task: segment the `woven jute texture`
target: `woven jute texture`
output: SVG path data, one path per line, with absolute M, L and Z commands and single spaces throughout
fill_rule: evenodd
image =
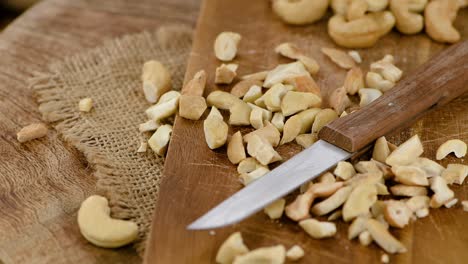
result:
M 149 150 L 145 153 L 136 153 L 140 141 L 149 135 L 141 135 L 138 130 L 138 125 L 146 121 L 144 110 L 150 106 L 145 100 L 141 87 L 141 70 L 144 62 L 153 59 L 161 61 L 172 73 L 173 88 L 178 89 L 182 86 L 186 63 L 191 47 L 191 29 L 177 26 L 166 26 L 153 33 L 145 32 L 108 41 L 101 46 L 50 65 L 49 73 L 37 73 L 31 81 L 31 87 L 36 92 L 43 119 L 53 125 L 63 138 L 84 153 L 89 163 L 94 169 L 97 180 L 97 189 L 109 199 L 113 217 L 132 220 L 139 225 L 139 239 L 135 244 L 139 253 L 143 253 L 147 236 L 149 232 L 153 211 L 157 200 L 164 162 L 163 158 L 156 156 Z M 85 97 L 93 98 L 94 104 L 92 111 L 88 113 L 79 113 L 78 102 Z

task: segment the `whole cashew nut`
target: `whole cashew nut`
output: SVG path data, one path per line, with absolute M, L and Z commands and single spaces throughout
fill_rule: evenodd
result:
M 392 13 L 388 11 L 372 13 L 370 13 L 358 19 L 348 22 L 343 15 L 336 15 L 331 18 L 328 23 L 328 32 L 332 39 L 339 45 L 348 48 L 365 48 L 373 46 L 378 40 L 381 37 L 388 33 L 392 29 L 395 24 L 395 18 Z
M 452 24 L 456 17 L 459 6 L 457 0 L 435 0 L 428 3 L 424 12 L 425 18 L 425 24 L 427 33 L 433 40 L 441 42 L 454 43 L 460 40 L 460 34 L 457 30 Z
M 89 196 L 82 204 L 78 212 L 78 223 L 80 231 L 85 238 L 90 242 L 98 246 L 106 248 L 117 248 L 132 242 L 138 237 L 138 226 L 133 222 L 110 218 L 110 209 L 106 198 L 98 195 Z
M 409 0 L 392 0 L 390 3 L 390 9 L 393 13 L 396 19 L 396 26 L 398 30 L 402 33 L 407 34 L 415 34 L 421 31 L 424 27 L 423 16 L 419 14 L 415 13 L 409 11 Z
M 428 2 L 428 0 L 409 0 L 409 11 L 418 13 L 423 12 Z
M 373 12 L 377 12 L 385 10 L 387 8 L 389 1 L 390 0 L 366 0 L 368 5 L 368 11 Z
M 325 14 L 327 10 L 329 4 L 329 0 L 298 0 L 294 1 L 286 0 L 273 0 L 273 9 L 276 14 L 285 22 L 289 24 L 302 25 L 312 23 L 322 18 Z

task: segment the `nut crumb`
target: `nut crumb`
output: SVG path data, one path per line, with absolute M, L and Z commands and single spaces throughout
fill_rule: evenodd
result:
M 41 123 L 34 123 L 22 128 L 17 134 L 17 140 L 21 143 L 23 143 L 28 141 L 46 136 L 48 130 L 45 124 Z
M 463 207 L 463 210 L 467 212 L 468 212 L 468 200 L 464 200 L 466 201 L 462 201 L 461 203 Z
M 92 109 L 93 105 L 93 100 L 90 98 L 84 98 L 79 101 L 79 111 L 84 112 L 88 112 Z
M 381 262 L 384 263 L 389 263 L 389 256 L 387 254 L 383 254 L 381 257 Z

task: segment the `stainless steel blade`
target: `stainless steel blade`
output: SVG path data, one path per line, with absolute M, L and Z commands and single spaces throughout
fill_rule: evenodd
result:
M 313 179 L 332 167 L 337 163 L 350 157 L 352 154 L 320 139 L 319 141 L 279 166 L 275 169 L 236 193 L 188 226 L 187 228 L 191 230 L 213 229 L 236 223 L 259 211 L 272 202 L 279 198 L 284 196 L 309 180 Z

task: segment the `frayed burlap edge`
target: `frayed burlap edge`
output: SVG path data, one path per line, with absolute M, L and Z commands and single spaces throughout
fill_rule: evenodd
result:
M 52 124 L 65 140 L 82 152 L 93 169 L 97 180 L 97 190 L 109 198 L 113 217 L 132 220 L 139 225 L 139 237 L 135 244 L 137 250 L 142 256 L 149 231 L 154 208 L 158 197 L 159 185 L 162 175 L 164 160 L 148 151 L 147 153 L 135 153 L 140 141 L 146 139 L 149 135 L 140 135 L 137 125 L 147 120 L 144 111 L 149 105 L 145 100 L 140 87 L 141 66 L 146 60 L 158 59 L 169 68 L 173 77 L 173 87 L 179 90 L 182 85 L 186 63 L 191 47 L 191 29 L 179 26 L 164 26 L 154 33 L 145 32 L 111 40 L 96 48 L 51 64 L 48 73 L 36 72 L 30 82 L 31 87 L 34 91 L 44 120 Z M 79 100 L 90 96 L 94 102 L 94 109 L 89 113 L 79 113 L 77 106 Z

